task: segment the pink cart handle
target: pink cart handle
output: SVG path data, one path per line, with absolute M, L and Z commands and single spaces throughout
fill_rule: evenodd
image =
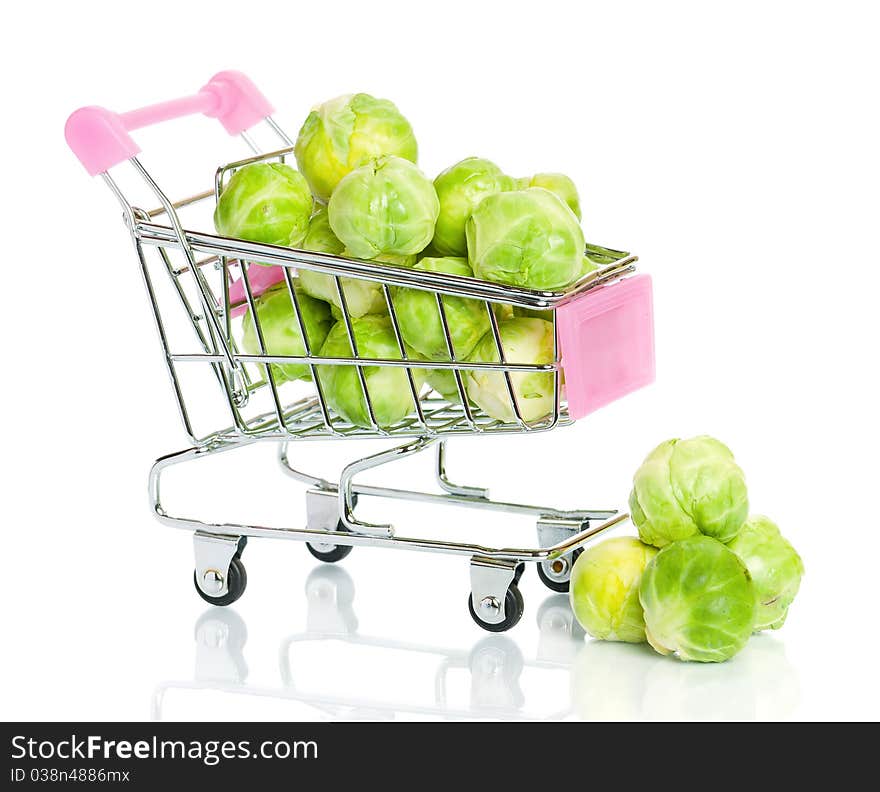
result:
M 65 135 L 68 145 L 90 174 L 94 176 L 137 155 L 140 149 L 130 135 L 131 131 L 169 120 L 198 113 L 220 120 L 227 132 L 232 135 L 240 134 L 272 114 L 273 107 L 247 76 L 238 71 L 225 71 L 217 74 L 195 95 L 172 100 L 123 113 L 115 113 L 99 106 L 82 107 L 69 117 L 65 127 Z

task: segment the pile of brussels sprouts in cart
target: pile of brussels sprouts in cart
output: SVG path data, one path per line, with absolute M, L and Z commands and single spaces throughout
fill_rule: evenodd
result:
M 730 450 L 715 438 L 702 436 L 684 440 L 667 440 L 652 451 L 635 473 L 630 501 L 631 516 L 640 536 L 607 539 L 580 554 L 572 570 L 570 598 L 577 619 L 588 633 L 597 639 L 637 643 L 647 641 L 656 651 L 690 661 L 717 662 L 729 659 L 744 647 L 752 633 L 780 628 L 798 591 L 804 568 L 800 556 L 768 517 L 750 515 L 745 479 Z
M 215 227 L 225 236 L 432 272 L 474 277 L 503 284 L 545 290 L 563 290 L 614 257 L 600 248 L 584 245 L 578 193 L 572 180 L 560 173 L 542 173 L 524 178 L 512 178 L 487 159 L 469 157 L 443 171 L 432 182 L 417 166 L 417 144 L 411 125 L 392 102 L 356 93 L 327 101 L 310 112 L 298 134 L 294 151 L 299 170 L 282 163 L 256 162 L 237 169 L 222 190 L 214 215 Z M 344 277 L 338 289 L 336 277 L 302 268 L 293 283 L 310 351 L 323 357 L 352 357 L 349 335 L 341 313 L 344 302 L 360 357 L 397 360 L 402 357 L 381 283 Z M 376 423 L 385 429 L 403 420 L 415 409 L 409 376 L 418 391 L 427 385 L 447 400 L 460 403 L 462 392 L 452 370 L 421 367 L 409 370 L 399 367 L 364 367 L 363 372 Z M 395 286 L 390 293 L 407 360 L 450 362 L 452 358 L 434 293 Z M 266 355 L 304 356 L 306 348 L 287 287 L 284 282 L 258 297 L 255 304 L 260 333 L 250 313 L 244 317 L 242 347 L 247 354 L 260 355 L 260 335 Z M 499 356 L 485 302 L 446 295 L 442 299 L 455 361 L 497 363 Z M 519 312 L 499 304 L 492 308 L 507 363 L 534 365 L 554 362 L 553 325 L 538 313 Z M 317 366 L 322 393 L 333 413 L 363 428 L 372 424 L 356 366 Z M 496 371 L 461 371 L 464 396 L 494 420 L 509 421 L 515 417 L 504 375 Z M 533 423 L 550 414 L 554 405 L 554 372 L 516 372 L 510 378 L 522 419 Z M 273 364 L 270 369 L 276 384 L 312 378 L 307 364 Z

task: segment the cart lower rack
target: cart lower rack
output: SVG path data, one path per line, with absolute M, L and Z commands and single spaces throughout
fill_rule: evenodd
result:
M 486 489 L 452 484 L 446 474 L 447 443 L 452 437 L 543 432 L 563 426 L 652 381 L 654 368 L 650 278 L 634 273 L 636 256 L 590 245 L 585 252 L 598 267 L 564 291 L 535 291 L 444 273 L 422 271 L 214 235 L 186 228 L 181 215 L 212 208 L 231 173 L 255 162 L 284 162 L 293 152 L 292 141 L 271 118 L 272 107 L 247 78 L 236 72 L 221 72 L 193 96 L 121 114 L 96 107 L 81 108 L 69 118 L 66 129 L 68 143 L 92 175 L 101 175 L 120 203 L 134 245 L 179 412 L 192 446 L 155 461 L 148 484 L 154 512 L 162 523 L 194 532 L 196 591 L 208 602 L 226 606 L 241 597 L 247 581 L 242 555 L 249 536 L 303 540 L 316 558 L 330 563 L 344 559 L 356 545 L 437 552 L 469 557 L 471 572 L 470 614 L 483 629 L 499 633 L 519 622 L 524 605 L 517 585 L 526 562 L 536 563 L 541 580 L 554 591 L 566 591 L 572 564 L 586 542 L 627 518 L 611 510 L 568 510 L 491 500 Z M 208 522 L 168 512 L 160 499 L 160 482 L 166 468 L 259 442 L 274 442 L 283 471 L 306 486 L 306 528 Z M 213 189 L 176 202 L 171 201 L 139 160 L 130 130 L 195 112 L 219 119 L 230 134 L 240 134 L 254 155 L 218 168 Z M 355 513 L 359 497 L 381 497 L 515 513 L 536 519 L 537 547 L 499 547 L 398 535 L 393 526 L 360 521 Z M 298 271 L 311 270 L 330 279 L 351 355 L 327 357 L 310 347 L 296 287 Z M 415 360 L 402 341 L 394 294 L 404 288 L 433 294 L 448 353 L 446 360 Z M 393 448 L 349 463 L 335 483 L 301 472 L 291 464 L 291 447 L 307 448 L 306 440 L 392 439 Z M 359 351 L 345 289 L 352 280 L 368 285 L 384 303 L 399 354 L 375 359 Z M 498 317 L 518 309 L 537 312 L 553 326 L 553 358 L 538 364 L 507 360 Z M 353 481 L 359 473 L 434 448 L 438 493 L 369 486 Z M 461 359 L 456 355 L 445 307 L 446 298 L 471 299 L 484 307 L 493 355 L 488 359 Z M 300 330 L 305 349 L 302 355 L 279 355 L 268 347 L 255 304 L 268 288 L 285 291 L 290 302 L 290 324 Z M 363 419 L 347 419 L 333 409 L 322 385 L 324 373 L 338 366 L 353 367 L 363 409 Z M 406 417 L 383 418 L 368 385 L 368 372 L 378 366 L 401 372 L 398 382 L 411 403 Z M 471 402 L 467 389 L 469 376 L 490 377 L 509 404 L 488 414 Z M 138 209 L 109 170 L 128 161 L 142 190 L 160 204 L 155 210 Z M 525 405 L 516 386 L 526 376 L 538 376 L 547 384 L 546 395 Z M 251 132 L 262 121 L 284 148 L 262 153 Z M 223 429 L 196 430 L 197 413 L 207 413 L 209 405 L 226 416 Z M 428 371 L 443 372 L 450 386 L 444 397 L 424 390 L 422 383 Z M 246 313 L 254 326 L 258 351 L 240 349 L 240 316 Z M 309 384 L 284 382 L 279 367 L 294 365 L 307 369 Z M 203 375 L 211 390 L 191 384 L 190 374 Z

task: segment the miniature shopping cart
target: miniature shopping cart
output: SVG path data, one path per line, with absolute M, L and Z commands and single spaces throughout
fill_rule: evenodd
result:
M 212 209 L 227 179 L 239 168 L 255 162 L 284 162 L 293 154 L 292 141 L 271 117 L 272 107 L 250 81 L 238 72 L 221 72 L 195 95 L 120 114 L 98 107 L 85 107 L 72 114 L 65 127 L 67 142 L 91 175 L 100 175 L 121 203 L 137 256 L 182 421 L 193 445 L 154 462 L 148 488 L 159 521 L 194 532 L 196 590 L 208 602 L 226 606 L 240 597 L 247 583 L 241 556 L 249 536 L 304 540 L 312 554 L 323 561 L 336 562 L 360 545 L 449 553 L 471 559 L 470 613 L 479 626 L 496 633 L 512 627 L 522 616 L 523 602 L 517 584 L 527 561 L 536 563 L 540 577 L 552 590 L 566 591 L 571 567 L 583 544 L 628 516 L 605 510 L 572 511 L 491 500 L 485 489 L 452 484 L 445 473 L 447 442 L 453 437 L 544 432 L 565 425 L 654 380 L 651 286 L 648 275 L 633 276 L 636 257 L 620 251 L 588 246 L 587 253 L 601 266 L 564 291 L 534 291 L 450 274 L 421 271 L 218 236 L 184 224 L 183 216 Z M 283 471 L 306 485 L 306 528 L 219 523 L 172 515 L 160 502 L 160 480 L 166 468 L 260 441 L 276 443 Z M 213 189 L 173 202 L 137 158 L 140 151 L 128 132 L 162 121 L 198 113 L 218 119 L 229 134 L 241 136 L 254 155 L 218 168 Z M 501 547 L 401 536 L 389 525 L 367 523 L 355 516 L 358 496 L 395 498 L 524 514 L 537 519 L 537 548 Z M 309 345 L 295 285 L 297 270 L 310 270 L 334 277 L 352 356 L 323 357 Z M 392 297 L 394 286 L 433 292 L 450 352 L 447 363 L 410 359 L 403 343 Z M 347 278 L 380 284 L 400 351 L 398 357 L 377 359 L 359 355 L 342 283 Z M 553 361 L 537 366 L 506 361 L 496 314 L 500 306 L 543 312 L 555 329 Z M 292 466 L 290 450 L 311 440 L 392 439 L 395 447 L 348 463 L 336 483 L 301 472 Z M 442 297 L 479 299 L 484 304 L 497 354 L 497 363 L 456 359 Z M 261 291 L 286 287 L 291 301 L 291 319 L 306 341 L 302 356 L 268 354 L 254 303 Z M 435 447 L 438 494 L 354 483 L 356 474 L 425 450 Z M 378 425 L 364 371 L 374 365 L 405 368 L 414 406 L 412 414 L 392 426 Z M 370 424 L 364 428 L 332 412 L 321 386 L 319 366 L 356 366 Z M 464 377 L 472 370 L 493 372 L 502 378 L 511 407 L 508 419 L 493 418 L 474 406 L 467 397 Z M 516 391 L 517 376 L 544 372 L 553 382 L 552 405 L 546 416 L 526 421 Z M 459 398 L 449 400 L 419 389 L 418 369 L 448 370 L 452 375 Z M 245 354 L 236 339 L 240 315 L 249 310 L 254 319 L 260 354 Z M 276 364 L 304 364 L 312 374 L 310 383 L 278 383 L 274 370 Z M 138 209 L 120 179 L 128 176 L 158 209 Z M 284 147 L 264 153 L 256 132 L 276 137 Z M 196 426 L 197 414 L 210 412 L 214 414 L 205 430 Z M 123 174 L 110 169 L 127 162 L 134 171 Z

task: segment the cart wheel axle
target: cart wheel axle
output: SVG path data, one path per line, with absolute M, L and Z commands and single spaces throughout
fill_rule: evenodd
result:
M 197 570 L 193 574 L 193 581 L 197 592 L 206 602 L 218 606 L 227 606 L 238 600 L 245 591 L 247 584 L 247 576 L 245 567 L 240 557 L 236 556 L 231 561 L 228 568 L 226 578 L 227 592 L 220 596 L 214 596 L 207 592 L 199 583 Z M 206 585 L 211 584 L 222 590 L 223 579 L 221 574 L 215 570 L 210 570 L 205 573 L 207 579 L 202 582 Z
M 568 555 L 538 563 L 537 568 L 538 575 L 544 585 L 555 592 L 564 593 L 569 592 L 571 571 L 579 555 L 583 552 L 582 548 L 578 548 Z
M 318 543 L 306 542 L 306 547 L 313 557 L 325 563 L 334 563 L 347 557 L 354 548 L 350 545 L 338 545 L 330 543 Z M 341 521 L 337 525 L 336 532 L 347 532 L 348 530 Z
M 500 604 L 495 597 L 489 596 L 483 598 L 475 610 L 473 594 L 468 596 L 468 606 L 470 614 L 477 625 L 490 632 L 505 632 L 517 624 L 522 617 L 524 610 L 524 601 L 521 593 L 516 583 L 511 583 L 505 595 L 504 604 L 504 619 L 500 622 L 487 622 L 480 614 L 490 615 L 497 612 Z

